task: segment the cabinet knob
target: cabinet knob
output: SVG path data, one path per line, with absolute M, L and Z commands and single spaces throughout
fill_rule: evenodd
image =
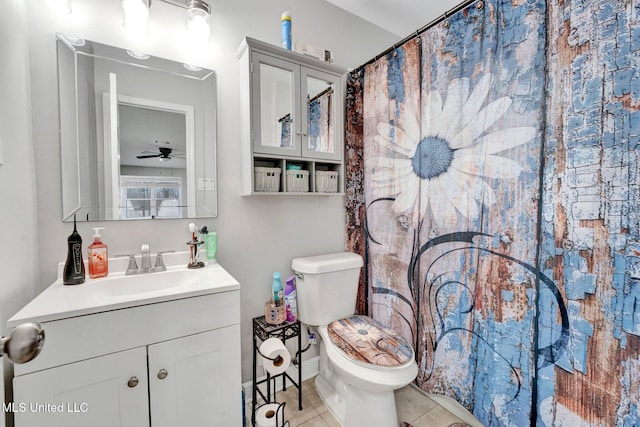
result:
M 165 379 L 168 375 L 168 371 L 164 369 L 162 369 L 158 372 L 157 377 L 161 380 Z
M 139 382 L 138 378 L 134 376 L 128 380 L 127 384 L 129 388 L 133 388 L 137 386 Z

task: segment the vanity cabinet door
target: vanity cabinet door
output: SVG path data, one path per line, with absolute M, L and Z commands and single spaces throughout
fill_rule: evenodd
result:
M 149 390 L 151 413 L 151 423 L 153 427 L 198 426 L 241 426 L 240 331 L 240 326 L 236 324 L 231 326 L 160 343 L 148 346 L 149 382 Z
M 63 426 L 68 427 L 111 427 L 115 426 L 130 427 L 149 426 L 146 348 L 142 347 L 15 377 L 13 382 L 14 388 L 14 399 L 15 427 Z
M 284 60 L 256 52 L 252 56 L 251 70 L 252 88 L 252 127 L 253 149 L 255 153 L 290 156 L 301 156 L 301 143 L 302 125 L 300 121 L 300 66 Z

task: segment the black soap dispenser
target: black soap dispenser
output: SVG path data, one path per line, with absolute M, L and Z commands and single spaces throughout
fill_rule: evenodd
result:
M 68 238 L 68 253 L 63 272 L 63 285 L 75 285 L 84 283 L 85 279 L 85 269 L 82 254 L 82 239 L 76 228 L 76 218 L 74 214 L 74 229 L 72 234 Z

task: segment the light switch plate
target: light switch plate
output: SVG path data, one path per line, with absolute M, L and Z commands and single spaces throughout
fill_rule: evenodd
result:
M 206 178 L 199 178 L 198 181 L 198 189 L 201 191 L 215 191 L 215 184 L 214 179 Z

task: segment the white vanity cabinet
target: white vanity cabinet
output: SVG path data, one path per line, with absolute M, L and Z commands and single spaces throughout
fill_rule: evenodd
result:
M 134 427 L 217 426 L 241 426 L 240 307 L 239 285 L 223 270 L 225 275 L 225 286 L 202 293 L 201 289 L 187 293 L 142 300 L 114 304 L 113 309 L 93 310 L 87 314 L 47 315 L 39 319 L 45 332 L 45 344 L 40 354 L 31 362 L 15 366 L 13 409 L 16 427 L 67 426 L 97 427 L 128 426 Z M 10 324 L 29 320 L 19 314 L 10 320 Z M 74 292 L 73 287 L 63 287 L 60 292 Z
M 15 426 L 43 426 L 47 425 L 82 426 L 149 426 L 149 411 L 146 368 L 146 348 L 139 348 L 73 363 L 25 375 L 14 378 Z
M 343 158 L 344 144 L 344 68 L 250 38 L 246 37 L 236 54 L 240 62 L 241 91 L 242 161 L 243 194 L 266 194 L 257 181 L 255 168 L 279 168 L 281 172 L 279 189 L 265 190 L 274 194 L 293 193 L 327 194 L 331 192 L 342 194 L 344 178 Z M 295 187 L 287 179 L 287 170 L 293 166 L 308 176 L 308 191 Z M 316 185 L 316 177 L 324 177 L 328 172 L 337 178 L 334 190 L 327 191 L 325 187 Z

